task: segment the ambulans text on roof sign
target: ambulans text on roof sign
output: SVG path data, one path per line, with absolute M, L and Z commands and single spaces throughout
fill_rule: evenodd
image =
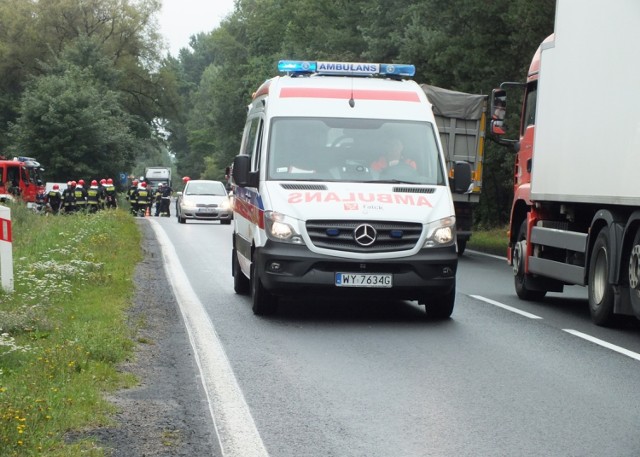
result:
M 396 76 L 413 77 L 415 74 L 415 66 L 406 64 L 390 64 L 368 63 L 346 62 L 314 61 L 303 61 L 281 60 L 278 65 L 278 71 L 291 74 L 306 74 L 313 73 L 323 75 L 365 76 L 372 76 L 376 75 L 387 76 Z

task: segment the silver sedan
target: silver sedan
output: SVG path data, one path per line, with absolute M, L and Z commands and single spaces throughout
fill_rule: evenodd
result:
M 230 224 L 233 216 L 231 205 L 226 189 L 223 183 L 219 181 L 205 180 L 189 180 L 186 184 L 183 192 L 177 192 L 176 213 L 179 223 L 186 223 L 186 219 L 207 220 L 218 220 L 223 224 Z

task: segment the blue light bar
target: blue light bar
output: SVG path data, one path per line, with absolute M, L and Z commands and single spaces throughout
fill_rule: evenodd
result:
M 281 60 L 278 64 L 278 71 L 285 73 L 314 73 L 317 67 L 316 62 L 302 61 L 297 61 Z
M 319 62 L 303 61 L 281 60 L 278 64 L 278 71 L 290 74 L 305 74 L 314 73 L 322 75 L 364 76 L 375 76 L 373 75 L 404 77 L 413 77 L 415 74 L 415 66 L 406 64 L 389 64 L 367 63 L 345 62 Z

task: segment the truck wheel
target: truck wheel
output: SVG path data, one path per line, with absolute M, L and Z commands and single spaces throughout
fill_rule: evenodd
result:
M 441 319 L 448 319 L 451 315 L 454 309 L 456 289 L 454 284 L 449 292 L 444 294 L 431 297 L 426 300 L 426 305 L 425 309 L 428 318 Z
M 513 261 L 514 283 L 517 296 L 522 300 L 531 301 L 538 301 L 543 299 L 547 292 L 543 290 L 532 290 L 527 288 L 526 281 L 527 276 L 524 271 L 525 256 L 527 247 L 526 234 L 527 224 L 526 226 L 526 219 L 521 225 L 518 235 L 516 244 L 514 248 L 513 257 Z
M 628 271 L 630 300 L 633 308 L 636 309 L 640 309 L 640 228 L 638 228 L 631 248 Z
M 232 273 L 234 281 L 234 290 L 237 294 L 244 295 L 248 294 L 250 290 L 250 284 L 249 279 L 245 276 L 240 267 L 237 258 L 237 254 L 235 248 L 232 251 Z
M 607 326 L 613 324 L 615 316 L 613 312 L 614 300 L 614 293 L 612 285 L 609 282 L 609 236 L 608 231 L 605 227 L 598 235 L 594 244 L 589 263 L 589 271 L 588 298 L 591 316 L 592 321 L 597 325 L 602 326 Z
M 467 242 L 467 240 L 459 240 L 457 241 L 458 249 L 458 256 L 462 256 L 466 248 Z
M 251 287 L 252 309 L 254 314 L 260 316 L 265 316 L 274 314 L 277 309 L 277 297 L 273 295 L 265 289 L 256 270 L 256 261 L 252 262 L 250 283 Z

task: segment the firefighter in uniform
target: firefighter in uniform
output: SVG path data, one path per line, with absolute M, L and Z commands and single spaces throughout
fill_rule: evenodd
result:
M 126 199 L 129 201 L 130 205 L 131 214 L 136 215 L 137 211 L 137 203 L 136 196 L 138 185 L 138 181 L 134 179 L 131 186 L 130 187 L 127 192 Z
M 87 205 L 87 192 L 84 186 L 84 180 L 80 179 L 74 189 L 76 210 L 78 212 L 85 212 Z
M 102 178 L 98 186 L 100 193 L 100 209 L 104 209 L 105 207 L 105 201 L 106 197 L 105 193 L 105 189 L 107 181 L 105 178 Z
M 65 214 L 69 214 L 75 212 L 76 208 L 75 201 L 75 185 L 76 185 L 75 181 L 68 181 L 67 186 L 62 195 L 63 202 L 63 206 Z
M 62 195 L 59 189 L 59 184 L 54 184 L 51 190 L 46 194 L 45 198 L 45 202 L 48 206 L 53 214 L 58 214 L 61 208 L 62 200 Z
M 96 213 L 100 209 L 102 201 L 100 189 L 96 180 L 92 180 L 91 185 L 87 191 L 87 208 L 89 213 Z
M 104 189 L 105 203 L 106 208 L 117 208 L 117 192 L 113 182 L 112 178 L 108 178 Z
M 142 182 L 134 194 L 135 196 L 137 211 L 138 215 L 142 216 L 146 216 L 146 211 L 150 208 L 151 202 L 151 197 L 150 193 L 147 189 L 147 182 Z

